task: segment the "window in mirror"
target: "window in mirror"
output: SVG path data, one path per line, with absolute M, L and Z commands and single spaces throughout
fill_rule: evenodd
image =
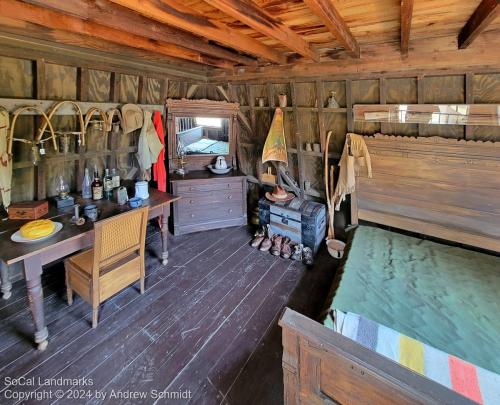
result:
M 197 155 L 202 154 L 225 155 L 229 154 L 229 118 L 205 117 L 176 117 L 175 122 L 177 142 L 177 151 L 178 155 Z

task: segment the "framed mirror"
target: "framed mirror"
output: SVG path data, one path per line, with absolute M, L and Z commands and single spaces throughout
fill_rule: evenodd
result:
M 178 155 L 183 154 L 188 156 L 197 155 L 229 155 L 229 133 L 230 119 L 226 117 L 219 117 L 185 116 L 175 118 L 175 130 L 178 153 Z
M 236 145 L 236 136 L 235 127 L 239 104 L 206 100 L 190 100 L 184 99 L 178 100 L 168 99 L 166 103 L 169 146 L 169 167 L 171 171 L 178 168 L 180 156 L 184 156 L 188 170 L 202 170 L 215 161 L 217 156 L 224 156 L 227 162 L 234 166 Z

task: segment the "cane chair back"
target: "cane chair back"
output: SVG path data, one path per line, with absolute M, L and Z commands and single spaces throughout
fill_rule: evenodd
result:
M 144 256 L 146 229 L 148 217 L 148 207 L 143 207 L 95 223 L 94 264 L 94 272 L 99 271 L 114 264 L 136 252 L 142 257 Z

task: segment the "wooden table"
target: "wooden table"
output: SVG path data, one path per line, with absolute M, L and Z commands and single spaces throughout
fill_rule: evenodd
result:
M 11 241 L 10 236 L 28 221 L 24 220 L 8 220 L 0 221 L 0 262 L 3 299 L 8 299 L 11 294 L 11 286 L 8 273 L 8 266 L 20 261 L 24 261 L 24 272 L 30 309 L 32 313 L 35 329 L 34 340 L 38 345 L 38 350 L 44 350 L 48 343 L 48 330 L 45 324 L 43 304 L 43 294 L 41 282 L 42 266 L 76 252 L 93 246 L 94 237 L 93 222 L 87 220 L 83 226 L 77 226 L 71 222 L 73 207 L 61 210 L 51 207 L 46 217 L 63 224 L 62 230 L 47 240 L 36 243 L 17 243 Z M 170 204 L 180 198 L 157 190 L 149 189 L 150 198 L 143 202 L 149 206 L 149 219 L 159 217 L 162 237 L 162 251 L 161 256 L 162 264 L 166 265 L 168 261 L 167 237 L 168 233 L 168 218 L 170 214 Z M 99 220 L 111 217 L 131 209 L 128 204 L 121 206 L 114 202 L 106 200 L 95 202 L 76 197 L 74 202 L 82 206 L 95 203 L 100 211 Z

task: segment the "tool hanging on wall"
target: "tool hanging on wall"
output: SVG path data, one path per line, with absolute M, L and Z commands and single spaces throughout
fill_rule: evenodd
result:
M 40 142 L 49 122 L 52 118 L 59 108 L 65 104 L 71 104 L 76 111 L 79 119 L 81 139 L 79 139 L 81 146 L 85 146 L 85 123 L 82 112 L 80 106 L 76 102 L 65 100 L 66 101 L 57 102 L 51 109 L 48 115 L 48 120 L 45 121 L 39 129 L 38 135 L 35 141 L 36 144 L 40 143 Z M 56 151 L 58 146 L 55 146 Z M 54 138 L 54 144 L 56 143 Z
M 85 131 L 87 130 L 88 126 L 92 119 L 93 115 L 98 114 L 100 115 L 101 119 L 103 122 L 103 126 L 106 131 L 107 132 L 111 130 L 111 127 L 109 123 L 108 125 L 108 117 L 105 112 L 100 109 L 100 108 L 92 106 L 93 107 L 90 107 L 85 116 L 84 123 L 84 127 Z M 106 128 L 110 128 L 109 130 Z
M 325 192 L 327 201 L 328 213 L 328 232 L 326 242 L 328 251 L 331 256 L 338 259 L 342 258 L 345 248 L 345 243 L 335 238 L 334 221 L 334 212 L 335 214 L 333 197 L 334 189 L 334 165 L 329 167 L 329 145 L 332 131 L 329 131 L 327 135 L 324 156 L 324 166 L 325 188 Z
M 36 148 L 38 154 L 38 149 L 37 145 L 42 141 L 37 137 L 36 141 L 31 141 L 24 139 L 14 138 L 14 133 L 17 120 L 20 114 L 26 111 L 31 111 L 35 112 L 43 117 L 45 122 L 44 127 L 45 129 L 48 125 L 51 136 L 43 140 L 44 141 L 52 139 L 53 144 L 55 151 L 58 151 L 58 147 L 55 133 L 52 125 L 49 118 L 45 113 L 45 112 L 38 108 L 33 106 L 25 106 L 18 109 L 14 112 L 12 121 L 10 127 L 7 152 L 11 158 L 12 156 L 12 149 L 13 141 L 17 141 L 29 144 Z

